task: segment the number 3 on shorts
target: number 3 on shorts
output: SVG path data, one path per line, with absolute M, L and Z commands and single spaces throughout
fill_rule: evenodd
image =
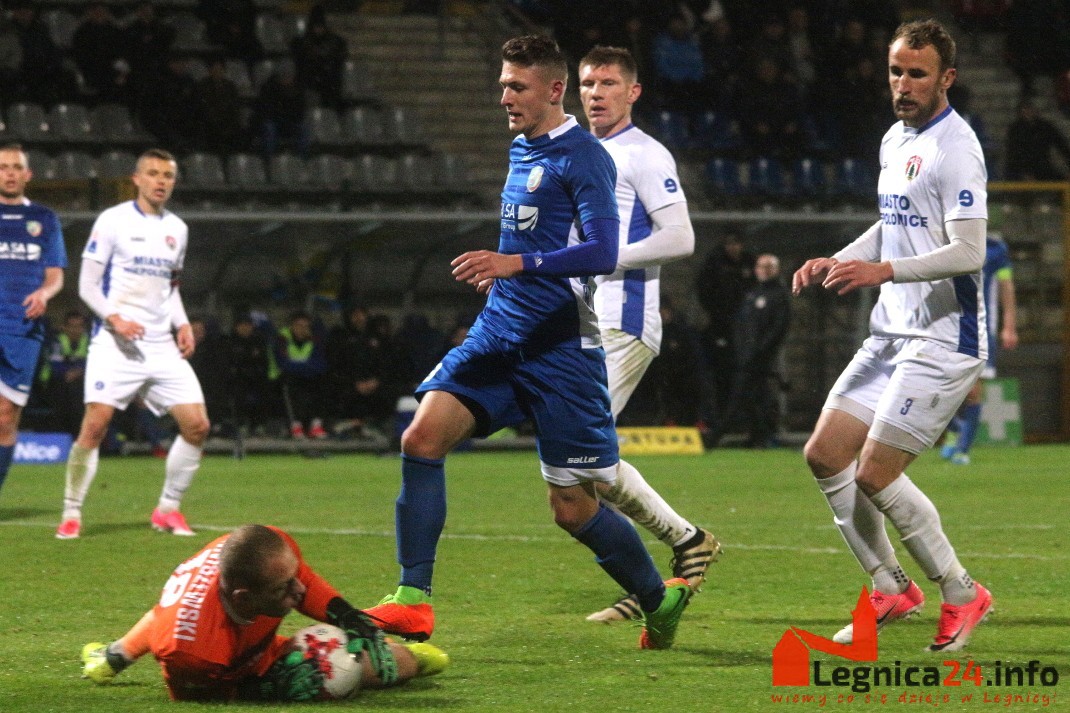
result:
M 907 415 L 914 401 L 913 397 L 905 399 L 903 407 L 899 410 L 901 415 Z

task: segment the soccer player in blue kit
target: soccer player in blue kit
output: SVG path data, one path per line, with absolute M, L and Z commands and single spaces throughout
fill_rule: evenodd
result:
M 23 193 L 32 175 L 26 154 L 18 144 L 0 145 L 0 487 L 4 483 L 13 458 L 22 409 L 27 403 L 45 333 L 44 316 L 49 300 L 62 289 L 66 255 L 60 223 L 55 213 L 46 207 L 29 201 Z
M 592 275 L 612 273 L 617 262 L 619 219 L 614 193 L 616 170 L 608 152 L 562 108 L 568 69 L 556 42 L 540 35 L 507 40 L 502 50 L 501 103 L 508 113 L 509 128 L 520 133 L 510 149 L 510 170 L 502 193 L 500 250 L 465 252 L 452 261 L 454 277 L 488 294 L 487 304 L 461 345 L 450 351 L 416 390 L 422 402 L 402 438 L 402 487 L 396 505 L 397 544 L 401 575 L 399 590 L 368 610 L 386 631 L 421 640 L 430 636 L 435 626 L 430 594 L 436 548 L 446 516 L 444 457 L 460 442 L 530 418 L 535 422 L 542 471 L 556 523 L 595 553 L 597 562 L 625 591 L 636 594 L 644 614 L 641 648 L 669 648 L 691 591 L 685 579 L 663 582 L 637 532 L 621 515 L 599 503 L 594 484 L 616 481 L 619 457 L 597 320 L 592 305 Z

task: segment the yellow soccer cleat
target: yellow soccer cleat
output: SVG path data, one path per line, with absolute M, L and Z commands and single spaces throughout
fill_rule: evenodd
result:
M 424 642 L 410 642 L 402 645 L 415 657 L 418 666 L 417 677 L 425 677 L 439 674 L 447 668 L 450 660 L 448 654 L 432 644 Z

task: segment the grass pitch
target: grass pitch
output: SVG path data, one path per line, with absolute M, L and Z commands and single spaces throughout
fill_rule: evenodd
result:
M 935 584 L 920 581 L 929 599 L 922 617 L 891 627 L 881 636 L 878 666 L 938 666 L 942 681 L 959 662 L 958 685 L 882 686 L 865 693 L 843 686 L 775 688 L 771 685 L 771 650 L 789 625 L 830 636 L 848 620 L 862 585 L 868 585 L 831 522 L 831 515 L 797 451 L 715 451 L 702 456 L 635 458 L 634 463 L 681 513 L 715 532 L 727 549 L 702 593 L 692 600 L 672 651 L 638 651 L 638 627 L 587 623 L 583 616 L 614 601 L 619 592 L 587 551 L 553 525 L 534 453 L 464 453 L 447 460 L 449 513 L 434 580 L 438 625 L 432 641 L 448 651 L 454 663 L 445 674 L 390 691 L 364 692 L 356 701 L 328 704 L 331 709 L 479 711 L 753 711 L 837 708 L 841 710 L 939 708 L 949 710 L 1070 710 L 1070 632 L 1066 505 L 1070 500 L 1070 447 L 977 450 L 971 467 L 952 466 L 929 452 L 912 467 L 911 476 L 935 502 L 963 563 L 994 594 L 996 611 L 963 653 L 934 656 L 921 652 L 934 633 L 940 598 Z M 245 460 L 207 457 L 182 507 L 199 536 L 187 539 L 152 532 L 147 522 L 162 483 L 163 461 L 147 458 L 105 459 L 87 502 L 82 539 L 62 542 L 53 538 L 63 491 L 63 466 L 14 466 L 0 497 L 0 712 L 135 712 L 172 710 L 154 660 L 142 660 L 107 688 L 79 679 L 81 644 L 120 637 L 153 602 L 172 568 L 217 535 L 247 521 L 276 524 L 295 535 L 308 562 L 359 606 L 370 606 L 396 586 L 392 507 L 400 480 L 396 457 L 337 456 L 321 460 L 256 455 Z M 993 686 L 960 680 L 971 659 L 991 681 L 997 668 L 1039 662 L 1064 678 L 1056 685 Z M 670 550 L 647 537 L 654 558 L 667 575 Z M 821 654 L 824 670 L 858 664 Z M 289 634 L 308 622 L 295 613 L 282 630 Z M 266 711 L 276 707 L 231 704 L 227 711 Z M 903 564 L 913 576 L 922 576 L 898 542 Z

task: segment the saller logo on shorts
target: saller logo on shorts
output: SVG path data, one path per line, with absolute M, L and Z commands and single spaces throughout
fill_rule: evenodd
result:
M 598 457 L 594 456 L 584 456 L 582 457 L 569 457 L 566 462 L 569 464 L 587 464 L 594 463 L 598 461 Z

